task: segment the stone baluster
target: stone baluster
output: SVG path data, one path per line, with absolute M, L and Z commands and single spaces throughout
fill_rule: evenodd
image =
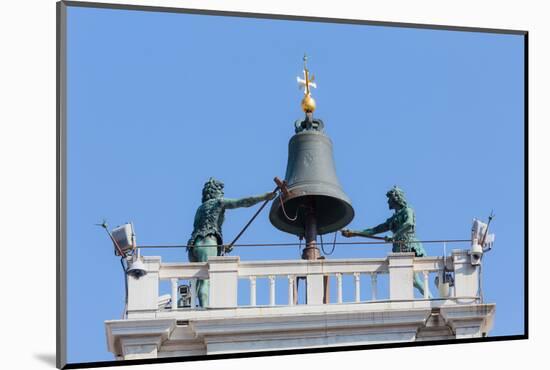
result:
M 341 273 L 337 273 L 336 275 L 337 281 L 337 303 L 341 303 L 343 302 L 342 293 L 342 275 Z
M 250 305 L 252 306 L 256 306 L 256 276 L 251 276 L 249 277 L 250 285 Z
M 377 274 L 376 272 L 372 272 L 371 275 L 371 291 L 372 299 L 373 301 L 377 300 Z
M 424 297 L 425 299 L 429 299 L 429 290 L 430 292 L 429 285 L 429 272 L 427 271 L 423 271 L 423 275 L 424 291 Z
M 355 302 L 360 302 L 361 298 L 360 297 L 360 273 L 357 273 L 357 272 L 352 275 L 354 275 L 355 291 Z
M 275 304 L 275 276 L 269 276 L 270 291 L 269 300 L 269 304 L 270 306 L 274 306 Z
M 197 279 L 190 279 L 189 282 L 190 282 L 191 300 L 191 308 L 196 308 L 197 293 L 196 290 L 197 283 Z
M 171 278 L 171 309 L 175 311 L 178 307 L 178 279 L 176 278 Z
M 293 304 L 294 306 L 294 300 L 295 278 L 293 275 L 289 275 L 288 278 L 288 305 L 292 306 Z

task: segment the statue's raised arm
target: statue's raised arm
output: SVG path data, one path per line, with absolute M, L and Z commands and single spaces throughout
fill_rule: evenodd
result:
M 206 262 L 210 256 L 221 255 L 223 248 L 222 226 L 224 221 L 226 209 L 232 209 L 244 207 L 250 207 L 262 201 L 274 199 L 276 193 L 270 192 L 262 195 L 233 199 L 224 198 L 224 183 L 211 177 L 203 187 L 201 204 L 197 209 L 194 220 L 193 231 L 188 242 L 188 257 L 190 262 Z M 200 279 L 197 282 L 197 294 L 199 301 L 199 305 L 202 307 L 206 305 L 208 301 L 208 297 L 209 281 Z M 226 248 L 225 252 L 231 251 Z
M 353 237 L 357 236 L 364 237 L 368 237 L 381 233 L 386 232 L 390 230 L 390 225 L 387 219 L 387 221 L 372 228 L 368 228 L 363 230 L 353 230 L 345 229 L 341 230 L 342 235 L 345 237 Z
M 383 223 L 371 228 L 360 231 L 356 231 L 347 229 L 341 230 L 342 236 L 347 237 L 352 237 L 357 236 L 368 237 L 388 231 L 392 231 L 392 237 L 384 236 L 385 240 L 393 243 L 392 248 L 392 252 L 396 253 L 405 252 L 414 252 L 416 257 L 421 257 L 427 255 L 420 241 L 417 240 L 415 233 L 415 214 L 413 208 L 409 206 L 406 200 L 404 192 L 395 186 L 387 192 L 388 204 L 389 209 L 394 210 L 394 214 Z M 423 295 L 424 289 L 423 284 L 417 273 L 414 277 L 414 285 Z
M 238 199 L 234 199 L 224 198 L 223 201 L 223 206 L 227 209 L 232 209 L 246 207 L 250 207 L 262 201 L 271 200 L 275 198 L 276 194 L 275 192 L 268 192 L 261 195 L 255 196 L 246 197 Z

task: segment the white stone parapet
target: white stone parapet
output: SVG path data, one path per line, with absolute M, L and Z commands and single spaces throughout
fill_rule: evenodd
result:
M 142 257 L 148 274 L 138 279 L 128 276 L 128 304 L 125 319 L 105 321 L 108 346 L 117 359 L 147 358 L 318 347 L 423 340 L 466 338 L 485 336 L 492 327 L 495 305 L 480 302 L 479 265 L 472 265 L 468 251 L 453 250 L 452 258 L 434 257 L 416 257 L 411 253 L 391 253 L 385 258 L 326 260 L 296 260 L 242 261 L 236 256 L 212 257 L 205 263 L 162 263 L 160 257 Z M 444 272 L 454 272 L 455 285 L 449 296 L 431 298 L 414 294 L 413 275 L 419 272 L 425 283 L 437 275 L 441 278 Z M 197 279 L 210 279 L 210 300 L 207 307 L 195 307 L 195 293 L 190 307 L 178 307 L 178 284 L 183 281 L 191 283 L 193 291 Z M 326 279 L 333 279 L 336 289 L 331 300 L 327 302 L 325 286 Z M 297 304 L 298 284 L 305 281 L 306 304 Z M 170 283 L 170 294 L 159 297 L 159 287 L 162 280 Z M 260 287 L 267 289 L 262 296 L 269 298 L 269 303 L 258 305 L 257 298 Z M 352 299 L 344 300 L 343 290 L 354 292 Z M 249 302 L 239 302 L 238 298 L 249 295 Z M 239 287 L 239 280 L 246 282 Z M 259 284 L 260 279 L 268 284 Z
M 335 304 L 347 304 L 342 299 L 344 276 L 353 277 L 355 296 L 353 302 L 375 301 L 382 295 L 378 286 L 378 277 L 386 274 L 389 278 L 389 300 L 410 300 L 415 299 L 412 281 L 415 273 L 420 273 L 426 283 L 431 273 L 441 275 L 446 262 L 446 271 L 454 271 L 455 285 L 454 294 L 449 297 L 442 297 L 466 302 L 479 301 L 479 265 L 470 264 L 469 251 L 454 250 L 451 258 L 445 259 L 441 257 L 415 257 L 413 253 L 391 253 L 385 258 L 326 260 L 300 260 L 240 261 L 239 256 L 210 257 L 207 262 L 195 263 L 162 263 L 159 256 L 142 257 L 148 274 L 138 279 L 128 276 L 128 317 L 154 317 L 155 312 L 166 307 L 159 308 L 159 285 L 161 281 L 169 281 L 172 287 L 171 292 L 172 300 L 170 308 L 174 310 L 178 309 L 174 302 L 177 298 L 177 284 L 181 281 L 188 281 L 193 283 L 198 279 L 210 279 L 210 308 L 231 308 L 238 307 L 239 279 L 248 280 L 250 301 L 245 305 L 256 306 L 258 279 L 269 279 L 269 306 L 281 301 L 289 305 L 295 305 L 296 293 L 292 288 L 299 277 L 306 277 L 307 305 L 324 304 L 324 277 L 335 279 L 337 290 Z M 287 279 L 289 288 L 286 297 L 279 299 L 275 298 L 275 286 L 276 278 Z M 370 280 L 370 297 L 361 294 L 361 275 Z M 426 295 L 417 299 L 429 299 Z M 192 308 L 195 303 L 193 296 Z

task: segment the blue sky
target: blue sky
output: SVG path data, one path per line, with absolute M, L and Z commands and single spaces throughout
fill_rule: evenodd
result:
M 120 265 L 104 232 L 94 225 L 105 217 L 112 226 L 133 220 L 139 244 L 183 244 L 188 240 L 204 182 L 212 175 L 225 182 L 226 196 L 234 198 L 273 190 L 273 176 L 284 177 L 288 144 L 295 120 L 303 117 L 299 104 L 302 94 L 296 86 L 296 76 L 301 74 L 303 53 L 308 52 L 310 70 L 315 74 L 318 88 L 312 92 L 317 102 L 316 117 L 323 119 L 334 146 L 334 157 L 339 178 L 356 212 L 351 228 L 365 228 L 380 223 L 392 214 L 387 208 L 385 193 L 394 183 L 402 187 L 416 212 L 418 237 L 423 240 L 468 238 L 472 217 L 486 218 L 492 208 L 496 215 L 493 226 L 497 239 L 495 248 L 484 258 L 483 281 L 485 301 L 498 304 L 492 336 L 523 334 L 524 163 L 523 102 L 523 36 L 512 35 L 335 24 L 68 7 L 68 362 L 113 360 L 107 349 L 103 321 L 120 318 L 123 309 L 124 287 Z M 267 208 L 240 239 L 240 243 L 295 242 L 295 237 L 277 230 L 269 222 Z M 233 253 L 243 260 L 300 258 L 296 247 L 288 248 L 237 248 Z M 227 241 L 232 240 L 256 209 L 228 210 L 223 231 Z M 384 257 L 390 248 L 380 246 L 364 248 L 337 247 L 331 258 Z M 146 250 L 144 254 L 161 255 L 164 261 L 187 261 L 185 250 Z M 426 245 L 428 255 L 442 255 L 442 245 Z M 351 290 L 344 291 L 344 299 L 353 295 Z

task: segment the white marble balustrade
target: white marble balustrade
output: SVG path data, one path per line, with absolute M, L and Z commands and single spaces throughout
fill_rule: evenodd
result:
M 205 263 L 161 263 L 161 257 L 144 256 L 143 260 L 148 274 L 138 279 L 128 276 L 128 312 L 153 312 L 163 309 L 177 310 L 178 284 L 183 281 L 195 283 L 197 279 L 210 279 L 210 297 L 209 308 L 238 308 L 239 280 L 244 280 L 248 284 L 246 292 L 240 292 L 249 296 L 249 301 L 243 306 L 257 306 L 257 297 L 261 294 L 268 297 L 267 306 L 284 305 L 295 306 L 297 298 L 296 282 L 300 280 L 307 298 L 307 305 L 324 304 L 325 284 L 326 277 L 335 281 L 336 285 L 335 299 L 328 304 L 344 304 L 377 301 L 382 296 L 387 296 L 390 301 L 414 300 L 413 275 L 419 272 L 426 286 L 429 282 L 430 274 L 441 274 L 445 260 L 441 257 L 425 257 L 417 258 L 411 253 L 391 253 L 385 258 L 317 260 L 313 261 L 295 260 L 242 261 L 236 256 L 212 257 Z M 478 276 L 479 266 L 472 266 L 467 251 L 454 250 L 452 257 L 446 259 L 447 270 L 455 272 L 455 292 L 457 301 L 462 297 L 469 302 L 478 294 Z M 159 307 L 159 285 L 161 281 L 169 281 L 171 285 L 171 304 L 166 307 Z M 380 294 L 379 279 L 380 275 L 387 275 L 388 283 L 384 294 Z M 267 292 L 258 292 L 259 281 L 267 280 Z M 353 299 L 344 302 L 344 289 L 353 292 Z M 195 308 L 196 297 L 193 293 L 191 310 Z M 282 282 L 287 286 L 277 290 L 277 286 Z M 423 299 L 429 299 L 427 290 Z M 353 284 L 349 288 L 346 284 Z

